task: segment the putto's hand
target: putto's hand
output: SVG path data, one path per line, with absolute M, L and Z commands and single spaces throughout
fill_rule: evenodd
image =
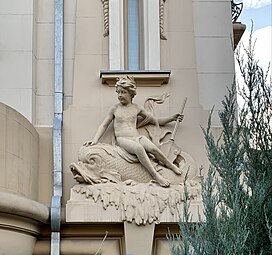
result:
M 87 141 L 82 145 L 87 147 L 93 145 L 94 145 L 98 142 L 95 143 L 94 141 Z
M 177 115 L 177 120 L 176 118 L 177 121 L 182 122 L 184 117 L 184 115 L 179 113 Z
M 177 113 L 173 115 L 173 121 L 177 121 L 182 122 L 182 121 L 184 117 L 184 115 L 179 113 Z
M 159 127 L 159 123 L 157 118 L 154 118 L 154 125 Z

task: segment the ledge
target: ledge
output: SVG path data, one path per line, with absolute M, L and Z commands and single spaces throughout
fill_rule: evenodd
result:
M 66 208 L 66 222 L 83 223 L 100 223 L 105 222 L 118 223 L 125 222 L 134 222 L 138 225 L 144 225 L 153 223 L 174 223 L 179 221 L 180 213 L 184 205 L 184 185 L 171 185 L 171 187 L 165 188 L 153 183 L 136 183 L 132 186 L 123 182 L 117 183 L 108 182 L 94 185 L 86 184 L 76 184 L 70 191 L 70 200 L 67 201 Z M 201 208 L 202 202 L 200 196 L 201 191 L 200 184 L 200 179 L 196 181 L 192 178 L 187 184 L 191 204 L 190 211 L 192 214 L 192 221 L 197 221 L 199 207 Z M 175 203 L 172 202 L 174 198 Z M 85 212 L 92 212 L 90 213 L 83 213 Z M 141 198 L 139 201 L 139 195 Z
M 49 223 L 49 208 L 45 205 L 25 197 L 24 197 L 14 194 L 7 192 L 0 192 L 0 212 L 3 213 L 7 213 L 11 215 L 16 215 L 24 217 L 45 223 Z
M 242 22 L 234 22 L 233 25 L 233 29 L 234 45 L 234 49 L 235 49 L 240 41 L 241 38 L 243 34 L 246 29 L 246 25 L 241 23 Z
M 109 86 L 114 86 L 116 82 L 116 78 L 126 75 L 133 76 L 138 87 L 158 87 L 168 83 L 171 72 L 170 70 L 140 70 L 136 71 L 124 70 L 101 70 L 100 73 L 100 78 L 102 78 L 102 84 L 106 84 Z

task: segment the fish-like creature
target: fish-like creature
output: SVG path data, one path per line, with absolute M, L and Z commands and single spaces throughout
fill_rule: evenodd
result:
M 76 181 L 80 183 L 92 184 L 108 182 L 115 182 L 113 183 L 126 182 L 127 184 L 134 183 L 141 183 L 156 182 L 149 173 L 145 167 L 140 164 L 136 156 L 129 154 L 120 147 L 102 143 L 97 143 L 99 144 L 88 146 L 82 146 L 79 151 L 78 159 L 78 163 L 71 163 L 70 168 Z M 157 172 L 160 174 L 174 185 L 183 183 L 187 172 L 187 179 L 192 180 L 196 175 L 196 167 L 194 161 L 190 155 L 184 152 L 179 151 L 174 162 L 182 171 L 183 175 L 176 175 L 174 172 L 162 165 L 151 156 L 151 161 Z

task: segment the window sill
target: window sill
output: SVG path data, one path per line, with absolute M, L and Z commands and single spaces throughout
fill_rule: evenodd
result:
M 123 70 L 101 70 L 100 73 L 100 78 L 102 78 L 102 84 L 106 84 L 109 86 L 114 86 L 118 77 L 126 75 L 131 76 L 133 76 L 136 83 L 138 87 L 158 87 L 168 83 L 170 77 L 171 71 L 167 70 L 141 70 L 137 71 Z

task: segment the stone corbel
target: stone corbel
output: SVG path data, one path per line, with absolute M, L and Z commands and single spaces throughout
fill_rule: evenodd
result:
M 163 40 L 167 40 L 167 39 L 164 33 L 164 7 L 166 0 L 160 0 L 160 13 L 159 17 L 160 21 L 160 38 Z
M 116 81 L 117 78 L 121 76 L 128 75 L 133 76 L 138 87 L 144 86 L 145 87 L 158 87 L 168 83 L 170 77 L 171 71 L 167 70 L 153 70 L 155 71 L 147 70 L 132 71 L 128 70 L 101 70 L 100 73 L 100 77 L 102 80 L 102 84 L 106 84 L 111 87 L 115 85 Z
M 104 22 L 104 37 L 108 36 L 109 34 L 109 0 L 101 0 L 101 1 L 103 5 Z

